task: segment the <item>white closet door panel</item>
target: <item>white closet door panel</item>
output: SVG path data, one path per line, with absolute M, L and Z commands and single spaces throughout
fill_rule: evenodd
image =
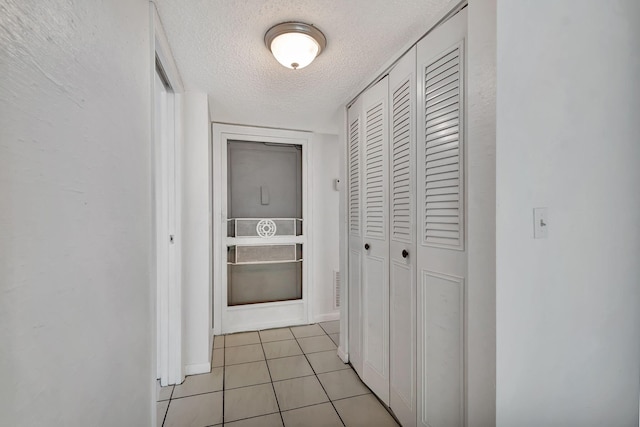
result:
M 363 293 L 363 380 L 385 403 L 389 403 L 389 231 L 389 200 L 388 196 L 389 180 L 388 163 L 389 159 L 388 116 L 388 78 L 385 77 L 362 95 L 362 121 L 361 129 L 363 152 L 362 174 L 363 180 L 363 201 L 364 248 L 362 289 Z
M 353 250 L 349 249 L 349 256 L 348 265 L 349 271 L 348 282 L 349 286 L 348 290 L 349 294 L 349 336 L 349 359 L 355 370 L 362 376 L 362 295 L 361 284 L 362 254 L 360 250 Z
M 464 303 L 463 299 L 464 291 L 463 279 L 431 272 L 423 271 L 421 280 L 419 296 L 423 308 L 420 319 L 421 324 L 424 325 L 423 356 L 421 360 L 421 369 L 424 373 L 421 391 L 423 402 L 420 414 L 420 420 L 423 425 L 436 426 L 462 426 L 464 422 L 464 383 L 463 372 L 464 350 Z
M 348 109 L 348 138 L 347 145 L 348 167 L 347 173 L 349 237 L 348 265 L 349 271 L 348 275 L 349 333 L 348 353 L 350 361 L 357 372 L 362 375 L 363 371 L 362 340 L 363 323 L 362 310 L 363 303 L 362 282 L 363 243 L 362 238 L 362 115 L 362 103 L 358 101 Z
M 388 355 L 382 350 L 385 346 L 385 336 L 384 332 L 386 325 L 386 320 L 383 314 L 388 312 L 388 298 L 385 293 L 386 278 L 389 274 L 387 266 L 388 264 L 386 259 L 374 256 L 367 256 L 367 279 L 365 289 L 366 313 L 366 333 L 364 339 L 365 360 L 368 369 L 372 369 L 376 375 L 383 378 L 388 375 L 387 368 Z
M 416 51 L 414 47 L 396 65 L 389 74 L 390 146 L 390 323 L 390 401 L 389 405 L 403 426 L 407 427 L 416 426 L 416 308 L 415 244 L 416 240 L 415 214 L 416 112 Z
M 465 45 L 467 13 L 465 8 L 431 33 L 417 45 L 418 114 L 417 141 L 417 233 L 416 264 L 418 281 L 417 364 L 418 382 L 417 391 L 418 425 L 425 427 L 463 426 L 465 422 L 464 360 L 465 344 L 464 339 L 466 254 L 465 249 L 465 165 L 464 161 L 465 141 L 464 129 L 465 93 Z
M 409 263 L 392 259 L 390 267 L 391 306 L 390 311 L 390 406 L 403 426 L 416 426 L 416 325 L 415 268 Z

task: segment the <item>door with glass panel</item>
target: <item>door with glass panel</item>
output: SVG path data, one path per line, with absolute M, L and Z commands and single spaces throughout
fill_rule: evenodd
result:
M 226 184 L 223 189 L 223 209 L 226 235 L 223 244 L 226 255 L 222 285 L 223 311 L 222 327 L 224 332 L 258 329 L 304 323 L 308 321 L 304 254 L 306 239 L 304 219 L 305 142 L 267 137 L 245 137 L 225 140 L 223 146 Z

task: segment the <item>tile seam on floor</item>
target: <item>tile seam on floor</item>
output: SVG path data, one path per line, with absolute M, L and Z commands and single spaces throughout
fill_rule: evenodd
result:
M 337 410 L 337 409 L 333 403 L 333 402 L 319 378 L 318 375 L 308 359 L 307 354 L 303 352 L 304 356 L 311 368 L 315 375 L 316 379 L 322 388 L 327 397 L 329 402 L 332 406 L 339 419 L 342 424 L 342 425 L 346 427 L 346 424 Z
M 345 367 L 347 368 L 334 369 L 334 370 L 320 372 L 316 372 L 316 375 L 324 374 L 327 373 L 336 372 L 344 370 L 348 370 L 352 368 L 348 367 Z M 315 372 L 315 369 L 314 370 Z
M 334 401 L 339 401 L 356 397 L 364 396 L 366 395 L 373 394 L 371 391 L 360 394 L 358 394 L 346 397 L 343 397 L 335 399 L 331 399 L 332 403 Z
M 268 371 L 271 382 L 272 388 L 278 409 L 278 411 L 283 426 L 285 425 L 277 394 L 275 390 L 275 388 L 271 374 L 268 362 L 267 363 L 266 353 L 260 335 L 258 334 L 260 341 L 260 345 L 265 359 L 265 363 L 267 366 L 267 371 Z M 289 327 L 289 332 L 291 332 L 290 328 Z
M 315 373 L 312 374 L 304 375 L 296 377 L 288 378 L 280 380 L 276 380 L 272 381 L 272 383 L 279 382 L 288 381 L 303 378 L 314 376 L 315 376 Z
M 237 390 L 243 388 L 251 387 L 259 385 L 269 384 L 269 383 L 273 381 L 265 381 L 267 382 L 263 382 L 252 384 L 237 387 L 233 387 L 225 389 L 230 391 L 233 390 Z M 236 365 L 231 365 L 234 366 Z
M 225 349 L 228 348 L 233 348 L 245 346 L 254 345 L 260 344 L 260 342 L 255 342 L 251 343 L 247 343 L 234 345 L 226 346 L 225 345 Z
M 304 353 L 303 351 L 304 354 L 314 354 L 323 352 L 328 351 L 332 351 L 331 349 L 329 350 L 324 350 L 308 352 Z M 334 349 L 332 350 L 338 350 L 336 349 L 338 348 Z
M 223 423 L 224 424 L 234 423 L 236 422 L 243 421 L 251 419 L 269 416 L 269 415 L 280 414 L 280 411 L 275 411 L 277 412 L 272 412 L 260 415 L 247 417 L 245 418 L 241 418 L 230 421 Z
M 191 394 L 189 395 L 172 398 L 171 400 L 177 400 L 191 397 L 204 395 L 207 394 L 218 393 L 224 391 L 222 390 L 214 390 L 216 391 L 211 391 L 199 393 Z
M 273 343 L 278 342 L 289 341 L 295 339 L 295 337 L 293 338 L 282 339 L 267 341 L 262 342 L 264 343 Z
M 284 340 L 279 342 L 290 341 L 295 341 L 296 344 L 301 353 L 302 354 L 294 354 L 269 358 L 267 358 L 266 353 L 266 352 L 263 345 L 263 352 L 266 360 L 281 359 L 281 358 L 292 357 L 301 355 L 305 354 L 296 338 L 295 338 L 291 340 Z
M 223 344 L 223 363 L 222 370 L 223 368 L 222 377 L 222 415 L 221 413 L 222 419 L 222 425 L 224 425 L 225 405 L 225 388 L 226 366 L 226 346 L 225 348 L 226 342 L 226 338 L 223 340 L 225 341 L 224 346 Z M 215 344 L 215 340 L 214 338 L 214 342 Z
M 291 355 L 282 356 L 267 358 L 266 360 L 280 359 L 284 358 L 298 356 L 302 354 L 293 354 Z M 265 356 L 266 358 L 266 354 L 265 352 Z M 302 350 L 301 351 L 302 353 Z
M 316 335 L 312 335 L 299 337 L 295 337 L 295 339 L 311 338 L 316 337 L 328 335 L 327 336 L 329 335 L 325 333 L 324 332 L 323 330 L 323 334 Z
M 229 421 L 222 424 L 216 424 L 216 426 L 219 425 L 227 424 L 257 418 L 269 416 L 269 415 L 280 414 L 280 411 L 275 411 L 277 412 L 272 412 L 260 415 L 252 416 L 244 418 L 240 418 L 235 420 Z
M 164 426 L 165 422 L 168 415 L 169 408 L 171 403 L 171 399 L 170 399 L 167 405 L 164 416 L 162 422 L 161 426 Z

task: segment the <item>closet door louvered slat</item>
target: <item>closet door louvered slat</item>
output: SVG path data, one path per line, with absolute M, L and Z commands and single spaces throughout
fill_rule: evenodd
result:
M 366 124 L 366 162 L 365 166 L 366 180 L 366 187 L 365 196 L 367 209 L 365 213 L 366 237 L 371 238 L 384 238 L 385 233 L 384 198 L 384 163 L 386 159 L 384 155 L 383 138 L 383 103 L 381 101 L 365 112 Z
M 424 174 L 425 183 L 424 204 L 423 242 L 429 245 L 463 249 L 463 206 L 461 196 L 463 192 L 462 147 L 461 104 L 463 97 L 461 80 L 462 72 L 462 45 L 457 45 L 444 53 L 424 69 L 424 139 L 425 143 Z
M 349 128 L 349 201 L 349 225 L 350 233 L 356 235 L 360 235 L 360 179 L 359 126 L 359 118 L 357 118 L 350 123 Z
M 392 231 L 394 239 L 411 243 L 411 188 L 410 184 L 411 174 L 411 122 L 410 115 L 412 110 L 410 106 L 411 96 L 410 98 L 411 81 L 407 80 L 393 93 L 392 103 L 392 160 Z

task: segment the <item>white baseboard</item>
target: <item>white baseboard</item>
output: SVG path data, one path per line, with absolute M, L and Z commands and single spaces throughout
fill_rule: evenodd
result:
M 345 353 L 342 348 L 343 347 L 338 347 L 337 354 L 340 359 L 345 363 L 347 363 L 349 362 L 349 358 L 348 353 Z
M 210 329 L 209 342 L 209 360 L 212 360 L 213 352 L 214 333 L 214 329 Z
M 193 375 L 207 373 L 211 372 L 211 363 L 202 363 L 200 364 L 196 364 L 186 365 L 185 368 L 185 375 Z
M 330 313 L 322 314 L 314 316 L 314 319 L 315 323 L 339 320 L 340 318 L 340 311 Z

